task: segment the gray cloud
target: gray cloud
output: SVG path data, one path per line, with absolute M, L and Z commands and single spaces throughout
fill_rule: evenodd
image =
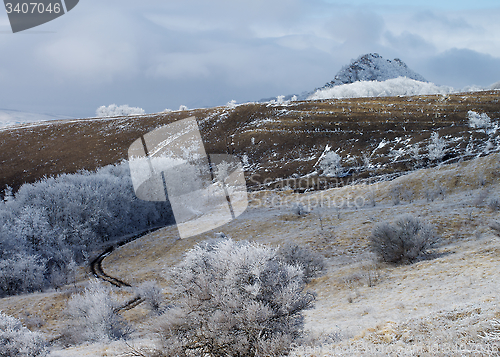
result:
M 433 78 L 435 82 L 454 86 L 458 88 L 470 85 L 488 86 L 500 80 L 500 59 L 489 55 L 466 49 L 456 49 L 456 48 L 444 52 L 430 58 L 425 61 L 422 66 L 422 72 L 429 78 Z
M 399 57 L 430 80 L 444 84 L 454 85 L 459 82 L 482 84 L 494 70 L 500 40 L 496 34 L 498 28 L 495 11 L 474 12 L 419 11 L 398 7 L 396 11 L 387 11 L 387 7 L 343 5 L 322 0 L 244 0 L 240 1 L 216 0 L 209 2 L 198 0 L 178 1 L 86 0 L 65 16 L 26 33 L 11 34 L 5 16 L 0 18 L 0 108 L 79 116 L 92 116 L 98 106 L 115 103 L 143 107 L 147 112 L 160 111 L 166 108 L 176 109 L 182 104 L 192 107 L 222 105 L 233 99 L 239 102 L 310 90 L 327 83 L 348 60 L 368 52 L 378 52 L 385 57 Z M 462 48 L 470 50 L 448 52 L 451 48 Z

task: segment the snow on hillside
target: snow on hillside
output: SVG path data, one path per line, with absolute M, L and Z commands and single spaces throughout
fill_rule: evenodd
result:
M 376 53 L 363 55 L 352 61 L 349 65 L 345 66 L 338 72 L 333 80 L 320 89 L 362 81 L 387 81 L 385 80 L 401 77 L 405 77 L 422 82 L 427 82 L 424 77 L 410 69 L 404 62 L 397 58 L 391 61 L 384 58 Z
M 0 127 L 5 127 L 20 124 L 22 124 L 43 121 L 60 119 L 64 119 L 65 117 L 58 115 L 41 114 L 11 110 L 6 110 L 0 109 Z
M 318 90 L 306 99 L 311 100 L 341 98 L 372 97 L 401 96 L 419 95 L 448 94 L 457 92 L 454 88 L 447 86 L 439 86 L 433 83 L 419 81 L 405 77 L 390 79 L 383 81 L 360 81 L 353 83 L 324 88 Z M 472 89 L 480 90 L 480 88 L 469 88 Z

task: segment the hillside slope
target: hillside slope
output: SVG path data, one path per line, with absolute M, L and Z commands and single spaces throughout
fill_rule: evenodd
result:
M 486 157 L 436 168 L 419 170 L 391 181 L 370 185 L 359 185 L 295 195 L 292 191 L 264 191 L 251 193 L 251 206 L 242 216 L 220 229 L 235 240 L 245 239 L 275 246 L 291 242 L 309 245 L 327 256 L 328 268 L 326 275 L 313 281 L 309 287 L 318 293 L 316 307 L 306 313 L 306 327 L 310 332 L 309 349 L 304 346 L 293 351 L 295 356 L 365 356 L 376 348 L 383 349 L 379 356 L 455 356 L 457 351 L 449 348 L 482 347 L 480 335 L 489 330 L 492 319 L 500 318 L 499 301 L 500 292 L 497 282 L 500 277 L 500 240 L 488 226 L 491 220 L 500 220 L 499 212 L 488 205 L 492 198 L 500 198 L 500 154 L 493 154 Z M 108 274 L 125 280 L 135 286 L 146 280 L 154 280 L 168 288 L 168 272 L 182 258 L 184 253 L 197 243 L 214 236 L 213 231 L 188 239 L 179 240 L 175 227 L 168 227 L 117 249 L 104 260 L 103 267 Z M 407 266 L 396 267 L 378 263 L 367 248 L 368 238 L 374 227 L 381 222 L 392 222 L 401 214 L 410 214 L 435 226 L 443 241 L 437 257 Z M 42 321 L 40 329 L 55 336 L 65 329 L 64 307 L 74 287 L 69 286 L 58 292 L 40 293 L 0 299 L 0 310 L 29 322 L 36 318 Z M 130 351 L 130 346 L 147 346 L 153 344 L 155 318 L 142 305 L 122 314 L 136 328 L 131 341 L 93 344 L 55 350 L 51 355 L 60 357 L 105 355 L 120 356 Z M 310 207 L 310 214 L 299 216 L 293 211 L 294 203 L 301 201 Z M 88 278 L 81 274 L 79 285 Z M 128 295 L 116 293 L 125 301 Z M 483 356 L 487 354 L 476 353 L 464 355 Z
M 498 131 L 488 131 L 481 128 L 470 128 L 468 120 L 468 110 L 488 115 L 497 124 L 500 117 L 500 91 L 485 91 L 444 96 L 439 95 L 408 97 L 365 98 L 240 105 L 233 108 L 221 107 L 130 117 L 52 121 L 0 129 L 0 192 L 7 184 L 16 188 L 25 182 L 33 182 L 45 176 L 75 172 L 82 169 L 90 170 L 126 159 L 129 146 L 142 135 L 160 126 L 192 116 L 197 118 L 208 153 L 229 153 L 238 156 L 245 164 L 248 185 L 256 189 L 265 183 L 269 186 L 291 186 L 298 190 L 339 185 L 355 180 L 394 174 L 416 168 L 439 163 L 428 159 L 428 152 L 432 134 L 436 133 L 445 140 L 443 161 L 451 162 L 474 157 L 500 149 Z M 341 155 L 344 172 L 343 177 L 319 180 L 318 162 L 327 147 Z

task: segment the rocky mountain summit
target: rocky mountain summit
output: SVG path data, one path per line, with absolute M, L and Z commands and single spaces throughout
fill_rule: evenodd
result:
M 401 77 L 405 77 L 423 82 L 428 82 L 424 77 L 410 69 L 403 61 L 397 58 L 393 60 L 384 59 L 383 57 L 376 53 L 372 53 L 363 55 L 352 61 L 349 65 L 345 66 L 335 75 L 334 79 L 326 84 L 323 88 L 328 88 L 340 85 L 353 83 L 360 81 L 384 81 L 390 79 Z

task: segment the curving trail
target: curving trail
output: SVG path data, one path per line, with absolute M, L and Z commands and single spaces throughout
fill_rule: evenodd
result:
M 111 276 L 104 272 L 102 265 L 103 260 L 113 252 L 117 248 L 123 246 L 152 232 L 159 229 L 163 228 L 165 227 L 156 227 L 132 236 L 125 239 L 108 247 L 100 254 L 94 259 L 90 263 L 90 269 L 93 275 L 97 278 L 107 282 L 117 287 L 122 288 L 127 287 L 131 287 L 133 286 L 124 281 L 120 279 Z M 120 312 L 129 310 L 141 304 L 146 300 L 138 296 L 128 301 L 123 305 L 115 309 L 115 312 Z

